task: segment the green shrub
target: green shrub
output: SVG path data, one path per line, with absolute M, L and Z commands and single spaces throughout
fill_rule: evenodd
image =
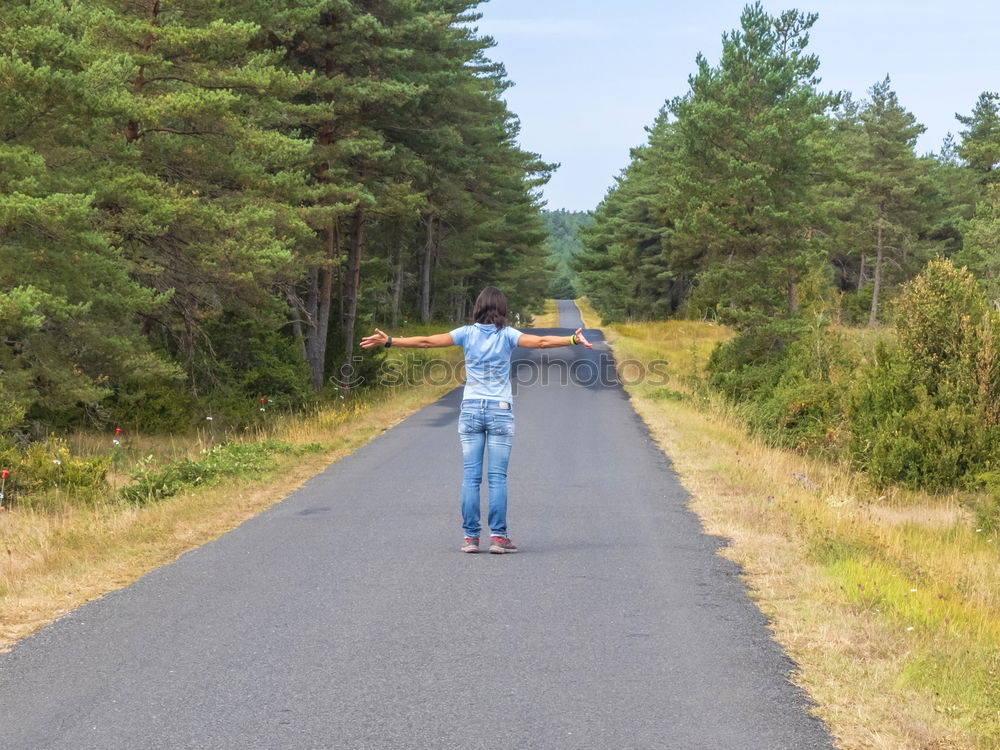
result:
M 4 465 L 11 473 L 7 480 L 6 489 L 7 499 L 11 501 L 23 501 L 32 496 L 40 496 L 51 490 L 56 490 L 83 501 L 92 501 L 102 496 L 106 490 L 106 479 L 111 457 L 105 456 L 80 457 L 72 455 L 64 440 L 53 437 L 47 440 L 30 444 L 24 452 L 19 452 L 10 442 L 0 446 L 0 452 L 9 463 Z
M 4 383 L 0 380 L 0 434 L 4 434 L 17 427 L 23 422 L 27 409 L 26 401 L 21 393 L 11 393 Z M 3 372 L 5 378 L 10 377 L 7 372 Z
M 185 459 L 156 470 L 140 469 L 132 474 L 135 483 L 119 491 L 118 496 L 127 502 L 134 504 L 144 504 L 170 497 L 187 488 L 207 484 L 224 477 L 233 476 L 249 476 L 268 473 L 275 468 L 277 456 L 285 454 L 302 454 L 323 450 L 320 444 L 311 444 L 297 448 L 287 443 L 272 441 L 258 443 L 230 443 L 204 451 L 201 458 L 195 460 Z
M 763 391 L 768 391 L 776 386 L 787 366 L 789 347 L 803 337 L 809 329 L 801 319 L 781 319 L 762 326 L 746 329 L 733 339 L 719 344 L 711 354 L 708 364 L 710 385 L 734 401 L 740 401 L 754 398 Z
M 204 419 L 202 407 L 183 383 L 157 380 L 147 381 L 133 381 L 126 383 L 110 401 L 107 422 L 127 427 L 131 431 L 139 430 L 152 433 L 182 432 Z
M 820 449 L 836 450 L 839 445 L 840 424 L 842 420 L 842 386 L 817 378 L 792 372 L 786 374 L 768 396 L 760 398 L 748 412 L 748 419 L 752 427 L 769 438 L 772 443 L 804 452 Z
M 935 260 L 903 289 L 893 306 L 898 347 L 879 343 L 870 363 L 868 353 L 846 345 L 841 335 L 825 326 L 820 317 L 812 327 L 800 318 L 779 319 L 744 329 L 737 337 L 717 347 L 709 361 L 710 385 L 738 404 L 750 427 L 771 443 L 804 451 L 840 452 L 845 446 L 855 466 L 867 472 L 877 486 L 899 484 L 933 491 L 975 486 L 978 475 L 1000 468 L 1000 357 L 997 338 L 998 320 L 971 274 L 945 260 Z M 994 506 L 987 503 L 983 516 L 988 519 Z M 858 334 L 858 342 L 871 340 Z
M 971 509 L 973 513 L 976 528 L 988 534 L 1000 533 L 1000 470 L 982 473 L 976 478 L 983 491 L 974 495 Z
M 269 398 L 278 407 L 298 408 L 311 398 L 306 369 L 291 337 L 285 335 L 275 326 L 241 317 L 231 313 L 205 323 L 205 335 L 214 343 L 211 357 L 202 364 L 220 411 L 225 412 L 237 423 L 243 415 L 246 404 L 262 396 Z
M 903 289 L 894 312 L 899 348 L 891 351 L 882 347 L 875 364 L 859 379 L 849 398 L 850 447 L 855 464 L 867 471 L 878 486 L 897 482 L 909 487 L 939 490 L 972 485 L 976 476 L 1000 462 L 1000 426 L 996 417 L 997 369 L 992 316 L 972 276 L 945 260 L 937 260 Z
M 900 349 L 915 366 L 915 372 L 933 393 L 937 383 L 955 383 L 964 389 L 975 390 L 975 363 L 985 342 L 981 337 L 980 327 L 989 316 L 987 300 L 974 278 L 966 269 L 957 269 L 949 260 L 939 259 L 930 262 L 922 273 L 906 284 L 895 306 L 895 323 Z
M 873 284 L 868 282 L 855 292 L 843 292 L 839 301 L 839 311 L 841 324 L 849 326 L 864 326 L 868 321 L 874 288 Z
M 732 400 L 741 404 L 749 426 L 771 443 L 804 452 L 819 449 L 834 451 L 838 449 L 843 415 L 845 373 L 854 367 L 841 344 L 839 336 L 830 331 L 821 319 L 811 328 L 803 319 L 784 319 L 744 331 L 737 337 L 717 347 L 709 362 L 710 384 Z
M 14 439 L 8 435 L 0 434 L 0 469 L 4 469 L 11 470 L 20 463 L 21 453 Z
M 867 471 L 877 487 L 897 483 L 913 489 L 921 488 L 938 491 L 963 485 L 989 462 L 993 450 L 991 432 L 985 429 L 979 414 L 968 406 L 953 399 L 928 394 L 924 386 L 912 379 L 912 369 L 897 359 L 870 371 L 855 391 L 850 413 L 852 453 L 859 467 Z
M 684 401 L 690 397 L 686 394 L 679 391 L 667 388 L 658 388 L 648 392 L 648 397 L 654 400 Z

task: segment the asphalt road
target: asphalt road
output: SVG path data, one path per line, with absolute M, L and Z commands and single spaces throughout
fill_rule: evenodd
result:
M 593 349 L 519 350 L 515 407 L 517 432 L 510 464 L 510 535 L 522 550 L 515 555 L 462 554 L 459 510 L 460 452 L 456 429 L 460 390 L 427 407 L 331 467 L 284 501 L 217 540 L 68 615 L 0 656 L 0 746 L 3 750 L 225 748 L 443 748 L 798 750 L 833 747 L 823 725 L 808 714 L 807 699 L 786 680 L 793 665 L 772 640 L 763 617 L 748 598 L 737 567 L 715 554 L 719 541 L 703 534 L 668 461 L 652 442 L 621 388 L 594 377 L 604 344 Z M 579 317 L 571 303 L 560 308 L 564 327 L 576 327 Z

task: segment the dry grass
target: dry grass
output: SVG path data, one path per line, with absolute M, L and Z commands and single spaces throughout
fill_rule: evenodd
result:
M 587 297 L 580 297 L 575 302 L 580 313 L 584 328 L 599 328 L 599 324 L 601 319 L 592 306 Z
M 87 601 L 135 581 L 145 573 L 217 537 L 287 496 L 327 465 L 349 453 L 456 385 L 452 380 L 444 385 L 392 390 L 356 400 L 336 408 L 318 409 L 306 417 L 280 414 L 259 436 L 300 445 L 321 443 L 323 452 L 283 458 L 278 468 L 263 479 L 246 477 L 195 490 L 140 508 L 108 502 L 89 505 L 67 503 L 43 510 L 21 507 L 0 512 L 0 650 Z M 161 438 L 130 435 L 129 440 L 140 450 L 156 451 L 160 461 L 197 455 L 205 438 Z M 76 446 L 83 451 L 89 438 L 80 438 Z M 454 360 L 454 353 L 440 352 Z
M 543 313 L 533 316 L 530 327 L 535 328 L 560 328 L 560 323 L 558 309 L 558 305 L 554 299 L 546 300 Z
M 752 594 L 769 617 L 776 637 L 801 667 L 795 678 L 818 702 L 817 713 L 827 722 L 842 748 L 1000 748 L 1000 558 L 997 541 L 976 532 L 955 498 L 897 491 L 874 495 L 861 477 L 843 467 L 769 447 L 748 436 L 730 406 L 691 386 L 715 342 L 731 335 L 724 329 L 699 323 L 674 321 L 604 328 L 618 360 L 665 358 L 673 364 L 668 385 L 637 384 L 628 388 L 636 408 L 677 469 L 708 532 L 733 540 L 723 553 L 743 566 Z M 583 305 L 583 315 L 593 322 L 598 318 Z

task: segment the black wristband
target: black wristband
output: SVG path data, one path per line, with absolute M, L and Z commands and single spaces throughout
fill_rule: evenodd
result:
M 387 336 L 387 340 L 385 344 L 385 348 L 390 348 L 392 344 L 392 338 L 391 336 Z

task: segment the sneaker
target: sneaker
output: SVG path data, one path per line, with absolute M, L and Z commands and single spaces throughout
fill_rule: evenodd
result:
M 517 548 L 510 539 L 504 537 L 492 536 L 491 539 L 491 545 L 489 549 L 489 553 L 497 554 L 512 553 L 517 551 Z
M 478 553 L 480 541 L 478 537 L 466 537 L 460 551 L 467 553 Z

